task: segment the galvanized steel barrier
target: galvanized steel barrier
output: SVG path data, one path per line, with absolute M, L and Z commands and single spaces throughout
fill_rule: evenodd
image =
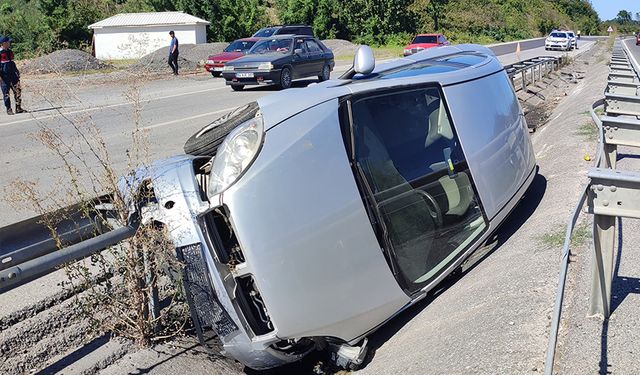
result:
M 53 212 L 0 228 L 0 294 L 27 283 L 55 271 L 65 264 L 85 258 L 134 235 L 137 229 L 135 225 L 125 226 L 113 229 L 107 224 L 113 211 L 110 206 L 111 196 L 102 196 L 90 202 L 73 205 Z
M 548 76 L 551 73 L 558 70 L 566 61 L 566 57 L 541 56 L 506 65 L 504 68 L 512 83 L 514 89 L 526 91 L 529 84 L 534 84 L 538 81 L 542 81 L 544 77 Z M 516 81 L 519 77 L 521 85 L 516 86 Z
M 609 319 L 615 252 L 615 225 L 617 217 L 640 218 L 640 172 L 616 170 L 617 162 L 617 149 L 618 145 L 640 147 L 640 97 L 638 93 L 640 68 L 631 57 L 627 46 L 618 39 L 614 45 L 605 97 L 592 105 L 591 116 L 598 128 L 599 140 L 595 166 L 588 171 L 589 182 L 585 188 L 567 226 L 560 271 L 559 281 L 550 334 L 545 367 L 545 375 L 552 375 L 567 273 L 569 261 L 571 237 L 581 210 L 587 202 L 586 212 L 593 215 L 593 240 L 594 244 L 591 271 L 591 290 L 589 304 L 589 315 L 594 316 L 601 316 L 605 319 Z M 597 113 L 597 109 L 603 107 L 602 117 Z

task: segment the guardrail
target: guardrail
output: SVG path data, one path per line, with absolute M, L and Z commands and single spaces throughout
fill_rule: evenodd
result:
M 605 97 L 593 104 L 590 110 L 591 116 L 598 128 L 599 136 L 598 148 L 594 167 L 588 171 L 589 183 L 584 188 L 567 228 L 563 249 L 558 287 L 549 339 L 545 369 L 545 375 L 552 375 L 567 274 L 569 262 L 571 237 L 581 210 L 587 204 L 586 212 L 593 215 L 593 250 L 591 288 L 589 304 L 589 314 L 593 316 L 601 316 L 605 319 L 609 319 L 615 248 L 615 224 L 618 217 L 640 218 L 640 173 L 636 172 L 617 170 L 617 145 L 640 147 L 640 122 L 636 116 L 640 116 L 640 97 L 637 92 L 640 87 L 640 68 L 629 57 L 629 52 L 624 43 L 616 41 L 612 55 Z M 602 106 L 604 110 L 603 116 L 599 116 L 596 110 Z
M 85 203 L 73 205 L 53 212 L 0 228 L 0 294 L 27 283 L 55 271 L 64 264 L 85 258 L 134 235 L 137 228 L 133 225 L 112 229 L 107 222 L 114 217 L 111 205 L 111 197 L 106 195 Z
M 520 90 L 527 91 L 527 86 L 530 84 L 534 84 L 538 81 L 542 81 L 544 77 L 557 70 L 566 63 L 566 58 L 561 56 L 560 57 L 546 56 L 541 56 L 506 65 L 504 68 L 511 81 L 513 86 L 516 91 Z M 516 81 L 519 77 L 521 82 L 521 86 L 516 86 Z

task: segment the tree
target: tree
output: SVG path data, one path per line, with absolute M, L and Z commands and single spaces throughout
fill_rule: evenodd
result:
M 441 23 L 445 15 L 445 7 L 449 0 L 417 0 L 422 3 L 423 3 L 422 7 L 426 13 L 430 15 L 433 20 L 434 28 L 435 31 L 440 31 L 441 27 Z
M 619 23 L 623 24 L 630 23 L 632 20 L 631 13 L 625 10 L 620 10 L 617 15 L 616 19 Z

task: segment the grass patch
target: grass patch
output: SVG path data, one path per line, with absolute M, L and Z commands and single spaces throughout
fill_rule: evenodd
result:
M 585 137 L 588 141 L 593 141 L 598 139 L 598 129 L 595 124 L 591 121 L 587 121 L 581 125 L 575 133 L 576 135 Z
M 558 249 L 563 247 L 567 228 L 563 227 L 548 233 L 544 234 L 539 237 L 539 240 L 545 247 Z M 572 247 L 585 245 L 592 235 L 590 223 L 581 223 L 574 228 L 571 243 Z
M 390 59 L 402 57 L 404 48 L 403 46 L 382 46 L 380 47 L 372 47 L 376 60 Z M 335 56 L 335 59 L 339 61 L 352 61 L 355 55 L 356 54 L 347 54 Z

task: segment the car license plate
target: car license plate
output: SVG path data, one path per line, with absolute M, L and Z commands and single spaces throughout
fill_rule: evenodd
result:
M 223 67 L 213 67 L 213 71 L 223 71 Z
M 254 76 L 253 72 L 243 72 L 241 73 L 236 73 L 236 77 L 239 78 L 253 78 Z

